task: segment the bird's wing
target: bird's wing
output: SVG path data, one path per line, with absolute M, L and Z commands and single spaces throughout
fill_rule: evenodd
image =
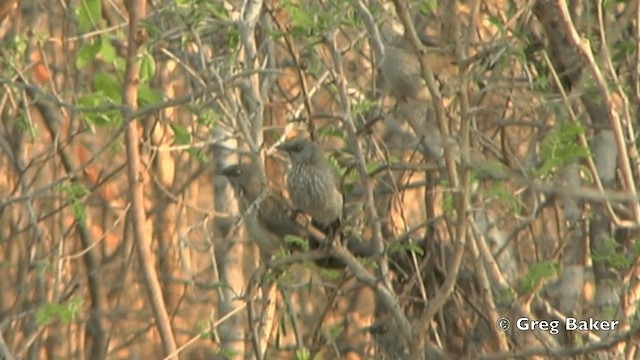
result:
M 293 235 L 304 238 L 308 237 L 308 233 L 305 228 L 294 221 L 291 216 L 293 210 L 293 206 L 289 205 L 286 200 L 275 193 L 271 192 L 264 200 L 259 210 L 258 219 L 264 227 L 274 234 L 283 237 L 286 235 Z

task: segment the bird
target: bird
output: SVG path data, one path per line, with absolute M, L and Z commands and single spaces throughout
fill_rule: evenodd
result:
M 314 225 L 331 237 L 336 234 L 340 226 L 343 210 L 343 195 L 339 188 L 339 180 L 335 171 L 323 154 L 322 150 L 317 144 L 306 138 L 298 137 L 287 141 L 278 146 L 278 150 L 287 152 L 291 160 L 291 166 L 287 176 L 287 187 L 290 199 L 296 208 L 310 216 Z
M 384 54 L 379 64 L 379 68 L 385 80 L 394 96 L 399 99 L 406 100 L 413 100 L 423 102 L 431 102 L 431 94 L 422 75 L 421 67 L 419 59 L 410 42 L 404 35 L 400 40 L 385 45 Z M 439 77 L 452 77 L 457 70 L 455 62 L 451 56 L 434 47 L 433 44 L 427 43 L 428 49 L 426 53 L 422 55 L 425 58 L 426 62 L 434 74 Z
M 222 170 L 222 174 L 226 176 L 235 192 L 241 209 L 245 215 L 244 221 L 248 232 L 260 249 L 262 256 L 269 257 L 276 253 L 283 243 L 285 235 L 292 235 L 302 238 L 308 238 L 310 233 L 290 216 L 294 208 L 280 194 L 267 186 L 267 181 L 263 171 L 257 164 L 252 162 L 236 164 L 227 167 Z

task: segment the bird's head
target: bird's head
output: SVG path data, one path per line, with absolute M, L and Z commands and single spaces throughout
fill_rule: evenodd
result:
M 250 197 L 259 195 L 266 182 L 262 173 L 262 172 L 257 165 L 248 163 L 241 163 L 229 166 L 222 169 L 221 174 L 226 176 L 233 188 L 242 193 Z
M 317 161 L 318 159 L 322 159 L 322 153 L 318 146 L 312 142 L 308 139 L 304 138 L 296 138 L 291 140 L 290 140 L 283 143 L 277 147 L 278 150 L 287 152 L 291 158 L 293 163 L 300 163 Z

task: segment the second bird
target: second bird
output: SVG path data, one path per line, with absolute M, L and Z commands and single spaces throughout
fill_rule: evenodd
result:
M 222 172 L 229 180 L 239 198 L 241 210 L 245 213 L 249 212 L 245 218 L 246 227 L 253 240 L 257 243 L 265 259 L 269 258 L 282 246 L 285 235 L 293 235 L 304 238 L 309 236 L 308 232 L 289 217 L 291 206 L 276 192 L 268 188 L 266 179 L 261 170 L 256 164 L 238 164 L 227 167 Z M 263 200 L 258 204 L 258 208 L 253 211 L 248 208 L 257 202 L 264 191 L 267 191 Z
M 314 224 L 327 233 L 334 234 L 339 227 L 343 209 L 343 196 L 338 187 L 339 181 L 333 168 L 324 156 L 321 148 L 316 144 L 305 138 L 296 138 L 279 145 L 278 149 L 288 153 L 292 164 L 287 176 L 287 186 L 290 199 L 298 209 L 311 216 Z

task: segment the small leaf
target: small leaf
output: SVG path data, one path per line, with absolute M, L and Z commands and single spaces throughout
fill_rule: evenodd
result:
M 375 102 L 367 100 L 358 100 L 353 102 L 351 106 L 352 110 L 351 109 L 353 117 L 358 116 L 364 114 L 377 106 Z
M 637 239 L 633 241 L 632 248 L 631 246 L 634 255 L 636 256 L 640 256 L 640 240 Z
M 139 75 L 141 83 L 147 83 L 154 76 L 156 69 L 155 61 L 151 55 L 147 51 L 141 55 L 140 60 L 140 70 Z
M 101 0 L 81 0 L 79 6 L 75 7 L 74 14 L 78 23 L 79 31 L 80 33 L 84 33 L 89 31 L 93 29 L 97 26 L 100 21 L 102 17 L 102 7 Z
M 324 268 L 320 268 L 320 276 L 325 279 L 330 281 L 339 279 L 342 273 L 342 271 L 338 270 Z
M 308 349 L 304 348 L 296 351 L 295 355 L 295 359 L 298 360 L 309 360 L 311 359 L 311 355 Z
M 295 37 L 311 35 L 318 27 L 314 18 L 314 13 L 307 8 L 304 8 L 301 4 L 290 2 L 284 4 L 283 8 L 291 19 L 292 27 L 289 32 Z
M 592 260 L 594 264 L 603 264 L 607 266 L 610 266 L 616 269 L 621 270 L 627 269 L 632 263 L 632 259 L 621 253 L 619 249 L 619 245 L 615 239 L 611 238 L 596 238 L 595 241 L 591 255 Z
M 114 64 L 113 64 L 116 70 L 119 77 L 122 78 L 124 77 L 124 73 L 126 69 L 126 60 L 121 57 L 117 57 L 114 62 Z
M 78 98 L 76 102 L 81 112 L 82 119 L 94 125 L 102 127 L 105 126 L 118 124 L 120 119 L 120 112 L 116 110 L 102 111 L 98 111 L 95 109 L 113 103 L 107 97 L 100 93 L 93 93 Z
M 419 246 L 418 244 L 412 243 L 407 243 L 399 242 L 395 241 L 397 242 L 391 242 L 388 248 L 389 253 L 407 252 L 410 251 L 414 252 L 420 256 L 424 255 L 424 249 Z
M 138 99 L 138 106 L 144 106 L 161 103 L 163 100 L 162 94 L 158 91 L 150 87 L 146 84 L 139 84 L 137 95 Z
M 71 323 L 77 316 L 83 301 L 80 296 L 73 297 L 67 304 L 49 303 L 45 304 L 38 309 L 36 313 L 36 321 L 38 325 L 42 326 L 56 319 L 60 320 L 64 325 Z
M 97 55 L 100 51 L 102 47 L 102 41 L 96 40 L 83 45 L 78 51 L 75 64 L 77 69 L 82 69 L 87 65 L 93 62 Z
M 548 279 L 557 274 L 557 269 L 556 264 L 549 260 L 548 260 L 532 264 L 527 274 L 523 280 L 522 284 L 524 292 L 530 292 L 534 290 L 541 282 Z
M 325 329 L 325 333 L 328 339 L 332 342 L 336 341 L 344 331 L 344 326 L 336 325 L 338 326 L 335 326 L 329 327 Z
M 186 145 L 184 144 L 189 144 L 191 140 L 191 135 L 188 130 L 181 125 L 173 122 L 169 124 L 174 133 L 174 137 L 177 144 Z
M 504 29 L 504 25 L 503 21 L 499 17 L 493 16 L 489 16 L 488 18 L 488 22 L 493 25 L 497 27 L 500 31 L 503 31 Z
M 371 175 L 376 173 L 380 170 L 379 169 L 386 167 L 386 164 L 382 163 L 370 162 L 366 164 L 367 175 Z
M 229 48 L 229 49 L 236 50 L 239 48 L 241 36 L 239 30 L 235 29 L 237 28 L 233 28 L 229 30 L 227 34 L 227 44 Z
M 227 21 L 231 19 L 229 12 L 221 1 L 220 3 L 213 2 L 211 5 L 206 8 L 218 19 Z
M 552 131 L 550 131 L 540 145 L 540 152 L 543 163 L 541 167 L 533 172 L 535 176 L 542 177 L 546 177 L 550 175 L 558 169 L 563 166 L 575 163 L 590 156 L 589 149 L 581 145 L 576 138 L 584 133 L 582 126 L 578 123 L 574 122 L 565 122 L 557 125 Z
M 210 129 L 214 128 L 217 122 L 217 113 L 213 109 L 209 108 L 204 108 L 206 109 L 201 109 L 197 111 L 193 111 L 194 115 L 196 115 L 196 122 L 201 125 L 203 125 Z
M 310 246 L 308 240 L 294 235 L 287 234 L 288 235 L 285 235 L 283 241 L 284 239 L 285 244 L 302 249 L 304 251 L 309 251 Z
M 75 183 L 71 183 L 69 184 L 63 184 L 57 187 L 56 189 L 68 195 L 69 199 L 70 206 L 75 219 L 80 223 L 84 223 L 86 219 L 86 213 L 83 198 L 90 194 L 90 191 L 83 185 Z
M 339 139 L 345 139 L 345 134 L 343 130 L 338 127 L 334 125 L 328 125 L 320 128 L 317 133 L 318 137 L 325 137 L 323 136 L 333 137 Z
M 100 53 L 104 61 L 108 63 L 112 63 L 116 59 L 117 55 L 116 49 L 113 46 L 109 41 L 103 38 L 101 42 Z
M 109 73 L 103 72 L 99 72 L 94 75 L 92 79 L 92 83 L 96 91 L 106 96 L 110 100 L 114 103 L 120 103 L 121 101 L 122 86 L 119 80 L 115 78 L 115 76 Z
M 488 198 L 494 197 L 500 200 L 505 202 L 515 213 L 519 213 L 521 209 L 519 199 L 512 191 L 508 191 L 503 182 L 496 182 L 490 187 L 485 191 L 485 196 Z

